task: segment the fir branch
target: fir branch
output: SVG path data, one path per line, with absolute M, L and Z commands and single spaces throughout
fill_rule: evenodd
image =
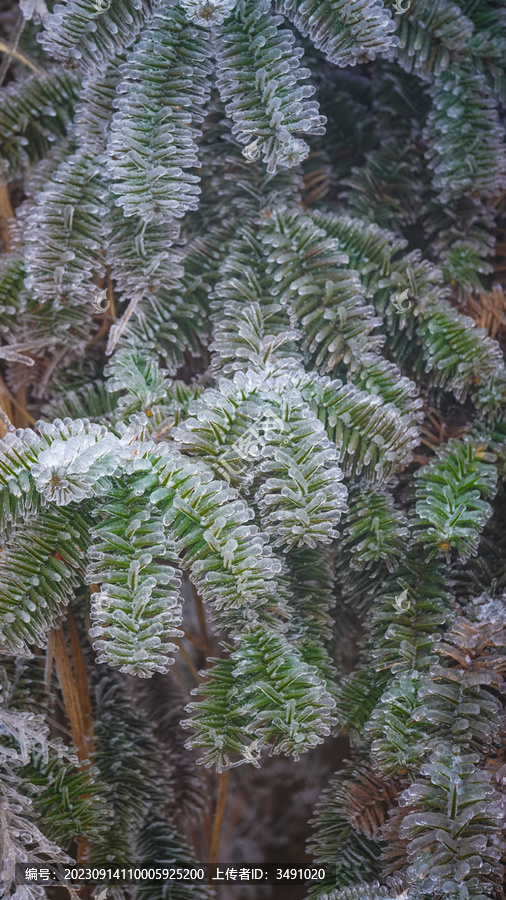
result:
M 433 186 L 443 203 L 455 198 L 472 192 L 476 195 L 486 197 L 493 196 L 504 186 L 506 175 L 506 154 L 502 145 L 502 135 L 493 96 L 484 78 L 464 67 L 452 67 L 439 76 L 432 91 L 433 108 L 427 119 L 426 140 L 431 149 L 429 155 L 429 166 L 433 171 Z
M 396 45 L 396 38 L 391 34 L 395 29 L 395 25 L 386 9 L 374 0 L 360 0 L 352 5 L 346 3 L 341 0 L 327 0 L 322 5 L 313 0 L 276 0 L 276 8 L 289 17 L 293 23 L 303 35 L 310 36 L 315 46 L 324 53 L 329 60 L 340 66 L 353 65 L 373 59 L 379 54 Z
M 184 635 L 179 628 L 182 619 L 181 604 L 179 593 L 180 583 L 177 555 L 163 528 L 160 513 L 156 510 L 148 511 L 144 498 L 137 498 L 137 482 L 128 480 L 110 494 L 103 508 L 95 510 L 102 521 L 91 533 L 92 543 L 88 551 L 90 561 L 86 576 L 88 583 L 101 584 L 100 592 L 92 594 L 90 636 L 95 639 L 93 646 L 98 652 L 97 661 L 120 666 L 120 670 L 149 678 L 154 671 L 165 672 L 174 659 L 168 655 L 178 647 L 168 639 Z M 164 562 L 156 562 L 158 556 Z
M 109 828 L 91 842 L 89 864 L 96 867 L 107 866 L 112 861 L 118 865 L 129 865 L 134 857 L 136 836 L 142 827 L 149 808 L 164 789 L 165 765 L 161 757 L 161 749 L 154 739 L 149 724 L 139 711 L 133 709 L 119 675 L 107 667 L 99 678 L 95 675 L 92 693 L 92 703 L 95 726 L 94 731 L 96 751 L 95 760 L 102 781 L 106 786 L 105 799 L 109 813 Z
M 81 67 L 85 69 L 104 69 L 110 61 L 112 57 L 134 41 L 151 9 L 150 0 L 117 0 L 105 10 L 90 0 L 71 0 L 64 6 L 60 5 L 43 19 L 45 30 L 39 36 L 40 43 L 49 54 L 72 67 Z
M 315 665 L 327 680 L 329 692 L 333 692 L 336 668 L 331 655 L 331 646 L 333 619 L 331 611 L 335 603 L 334 590 L 335 575 L 330 551 L 320 546 L 315 549 L 305 547 L 295 549 L 286 554 L 286 571 L 291 590 L 290 610 L 291 616 L 288 626 L 289 637 L 300 649 L 302 657 L 309 665 Z
M 344 543 L 349 547 L 351 558 L 351 565 L 360 568 L 369 568 L 380 560 L 384 560 L 385 564 L 389 570 L 393 569 L 396 560 L 402 554 L 404 539 L 410 534 L 406 526 L 407 520 L 394 505 L 391 495 L 360 487 L 360 492 L 355 494 L 345 519 L 346 526 L 343 532 Z
M 55 68 L 48 72 L 30 75 L 22 81 L 2 89 L 2 107 L 0 111 L 0 151 L 5 171 L 9 178 L 18 173 L 26 166 L 43 158 L 50 150 L 51 142 L 66 135 L 72 120 L 73 106 L 77 98 L 81 78 L 76 75 Z
M 474 553 L 479 542 L 481 531 L 492 511 L 491 506 L 481 497 L 491 497 L 495 493 L 497 476 L 496 469 L 492 464 L 496 458 L 482 446 L 472 441 L 461 441 L 451 440 L 438 454 L 438 459 L 422 469 L 416 476 L 418 481 L 416 510 L 419 520 L 416 524 L 417 538 L 433 553 L 440 551 L 448 552 L 455 547 L 463 560 Z
M 351 386 L 325 378 L 302 389 L 302 395 L 314 412 L 325 421 L 328 437 L 335 442 L 339 452 L 339 461 L 346 475 L 358 476 L 362 473 L 371 480 L 382 482 L 392 474 L 396 468 L 410 461 L 412 451 L 418 442 L 418 429 L 414 427 L 390 404 L 383 404 L 379 396 L 356 390 Z
M 207 681 L 192 693 L 204 693 L 204 699 L 188 704 L 187 711 L 194 714 L 191 720 L 184 723 L 184 727 L 193 727 L 196 732 L 187 742 L 188 748 L 205 747 L 206 753 L 199 761 L 207 766 L 215 764 L 217 771 L 247 762 L 257 766 L 263 747 L 269 746 L 271 754 L 292 754 L 296 760 L 304 752 L 321 742 L 335 721 L 333 714 L 334 702 L 317 676 L 314 668 L 303 663 L 297 650 L 280 635 L 265 626 L 252 629 L 244 635 L 237 649 L 232 648 L 229 659 L 215 660 L 215 666 L 206 671 Z M 227 723 L 226 732 L 216 727 L 227 710 Z M 240 758 L 233 761 L 232 754 Z
M 391 889 L 381 885 L 377 881 L 373 883 L 339 890 L 333 890 L 328 894 L 324 893 L 318 897 L 318 900 L 411 900 L 409 893 L 403 889 L 402 884 Z
M 202 108 L 209 99 L 210 91 L 209 43 L 199 29 L 186 25 L 183 13 L 175 6 L 168 5 L 163 9 L 156 9 L 151 20 L 143 32 L 142 40 L 122 68 L 123 79 L 118 89 L 121 96 L 113 121 L 108 144 L 108 168 L 113 181 L 112 189 L 118 196 L 117 204 L 123 208 L 126 216 L 137 215 L 146 223 L 158 223 L 182 216 L 186 210 L 197 208 L 198 177 L 185 171 L 198 167 L 196 140 L 199 133 L 194 126 L 203 120 Z
M 175 829 L 163 821 L 149 819 L 145 824 L 140 833 L 137 845 L 137 852 L 140 866 L 145 867 L 176 866 L 185 869 L 193 868 L 195 864 L 188 846 Z M 209 900 L 212 896 L 211 890 L 207 886 L 185 884 L 180 882 L 175 884 L 165 884 L 161 886 L 153 883 L 139 886 L 135 892 L 135 900 Z
M 315 368 L 323 374 L 333 370 L 342 360 L 349 366 L 365 352 L 377 352 L 384 339 L 371 333 L 382 321 L 374 317 L 372 308 L 365 305 L 364 292 L 356 274 L 343 266 L 349 258 L 339 251 L 337 242 L 329 238 L 308 219 L 295 212 L 280 211 L 267 222 L 262 239 L 269 250 L 270 275 L 276 274 L 277 294 L 290 313 L 292 328 L 300 330 L 305 345 L 311 353 Z
M 84 554 L 88 541 L 89 520 L 85 514 L 55 507 L 51 504 L 49 508 L 32 514 L 32 520 L 15 527 L 4 544 L 0 562 L 2 585 L 0 592 L 0 604 L 2 611 L 2 623 L 0 628 L 2 650 L 22 656 L 29 656 L 28 644 L 46 645 L 48 630 L 58 626 L 74 590 L 80 582 L 84 574 Z M 41 591 L 44 595 L 45 601 L 43 607 L 38 601 Z
M 234 123 L 232 130 L 241 144 L 249 144 L 243 154 L 263 155 L 268 172 L 275 172 L 278 166 L 289 167 L 297 164 L 307 156 L 308 146 L 304 140 L 295 137 L 296 134 L 322 134 L 325 119 L 319 113 L 317 104 L 306 100 L 315 92 L 312 86 L 298 86 L 296 81 L 308 78 L 309 70 L 299 68 L 299 59 L 303 51 L 294 47 L 294 36 L 287 30 L 277 30 L 283 19 L 278 16 L 270 18 L 270 4 L 265 0 L 237 0 L 232 16 L 217 30 L 219 40 L 217 58 L 217 85 L 227 113 Z
M 348 770 L 335 774 L 332 778 L 329 786 L 321 795 L 315 809 L 315 817 L 309 822 L 313 827 L 313 834 L 308 843 L 308 852 L 313 856 L 316 866 L 324 860 L 331 869 L 324 880 L 317 888 L 313 886 L 310 893 L 320 900 L 327 894 L 321 892 L 332 891 L 353 884 L 358 878 L 362 881 L 379 875 L 380 848 L 377 841 L 353 828 L 342 808 L 343 800 L 346 795 L 346 776 L 349 772 L 350 766 Z
M 100 247 L 101 239 L 101 221 L 106 193 L 100 179 L 101 171 L 99 160 L 87 150 L 80 150 L 61 165 L 43 191 L 38 195 L 36 204 L 29 215 L 25 232 L 28 277 L 25 285 L 41 300 L 76 305 L 93 301 L 98 293 L 91 276 L 103 277 L 104 269 L 96 254 Z
M 22 292 L 25 274 L 24 260 L 13 253 L 3 255 L 0 264 L 0 333 L 9 334 L 16 330 L 19 320 L 20 313 L 25 309 L 25 298 Z

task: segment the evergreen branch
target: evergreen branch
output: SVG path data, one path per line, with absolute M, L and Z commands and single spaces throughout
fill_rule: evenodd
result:
M 73 864 L 74 860 L 62 851 L 59 846 L 45 837 L 40 830 L 31 820 L 31 810 L 30 801 L 21 795 L 15 784 L 9 783 L 14 779 L 10 778 L 1 786 L 2 806 L 0 813 L 0 837 L 3 849 L 0 867 L 0 887 L 7 897 L 15 887 L 16 865 L 47 866 L 48 860 L 55 864 Z M 25 895 L 36 900 L 36 896 L 29 887 Z
M 35 795 L 32 799 L 35 818 L 42 831 L 47 838 L 62 846 L 69 846 L 72 841 L 81 836 L 92 838 L 97 836 L 106 828 L 107 812 L 104 808 L 104 787 L 96 780 L 96 770 L 89 767 L 77 769 L 75 765 L 55 756 L 45 763 L 40 760 L 22 767 L 17 773 L 22 784 L 27 786 L 32 794 L 35 787 Z
M 199 29 L 186 25 L 183 13 L 175 6 L 166 5 L 165 9 L 157 9 L 143 33 L 142 39 L 122 69 L 123 79 L 119 87 L 118 112 L 114 115 L 108 146 L 108 168 L 113 181 L 112 189 L 118 196 L 117 205 L 123 207 L 126 216 L 137 215 L 146 223 L 157 223 L 183 216 L 186 210 L 197 208 L 198 176 L 185 170 L 198 168 L 196 140 L 199 134 L 194 125 L 203 121 L 202 109 L 210 95 L 209 77 L 211 69 L 208 59 L 210 52 L 209 42 Z
M 175 866 L 185 869 L 194 867 L 195 863 L 189 848 L 174 828 L 161 820 L 149 818 L 141 829 L 136 848 L 140 866 L 144 867 Z M 190 885 L 183 882 L 172 884 L 157 885 L 153 883 L 144 884 L 138 887 L 135 892 L 135 900 L 210 900 L 212 895 L 208 887 L 200 885 Z
M 126 391 L 118 400 L 114 418 L 119 419 L 118 426 L 122 431 L 128 424 L 128 432 L 134 438 L 145 439 L 162 437 L 166 439 L 170 434 L 174 426 L 187 417 L 190 405 L 202 390 L 198 385 L 189 386 L 182 382 L 169 379 L 167 371 L 159 368 L 158 364 L 151 358 L 146 359 L 139 351 L 122 350 L 116 352 L 107 371 L 110 376 L 107 383 L 107 389 L 114 396 L 117 392 Z
M 345 888 L 341 890 L 333 890 L 328 894 L 325 893 L 318 896 L 318 900 L 410 900 L 410 896 L 408 892 L 403 889 L 403 885 L 390 889 L 381 885 L 377 881 L 371 884 L 362 885 L 355 887 Z
M 129 865 L 134 857 L 135 836 L 141 829 L 150 806 L 165 789 L 166 768 L 148 722 L 139 710 L 134 710 L 117 673 L 106 666 L 99 679 L 95 676 L 92 693 L 95 745 L 96 750 L 95 761 L 102 781 L 106 788 L 105 799 L 109 814 L 108 828 L 91 842 L 89 864 L 93 867 L 107 866 L 112 859 L 118 865 Z
M 472 19 L 455 3 L 450 0 L 444 0 L 436 5 L 432 4 L 429 0 L 422 0 L 413 7 L 409 21 L 413 23 L 421 23 L 424 29 L 432 35 L 435 40 L 452 52 L 465 50 L 474 31 L 474 25 Z
M 202 352 L 202 345 L 208 341 L 209 326 L 206 322 L 209 293 L 218 276 L 218 266 L 225 256 L 230 235 L 220 227 L 213 228 L 204 240 L 200 238 L 191 243 L 184 259 L 184 272 L 180 283 L 174 280 L 181 276 L 180 260 L 176 251 L 168 252 L 159 227 L 156 243 L 152 243 L 150 231 L 130 229 L 130 239 L 125 232 L 116 232 L 118 246 L 112 238 L 110 246 L 110 263 L 129 296 L 126 281 L 136 287 L 136 296 L 141 301 L 133 315 L 122 340 L 126 348 L 145 354 L 147 348 L 162 356 L 168 369 L 172 373 L 183 364 L 185 349 L 195 356 Z M 175 235 L 175 228 L 171 225 L 169 234 L 171 243 Z M 135 235 L 135 252 L 131 243 L 132 231 Z M 162 284 L 158 290 L 152 291 L 157 285 L 158 276 Z M 159 277 L 156 273 L 158 263 L 160 267 Z M 148 246 L 143 241 L 144 237 L 148 238 Z
M 295 549 L 286 554 L 286 572 L 291 591 L 290 604 L 291 617 L 288 624 L 287 633 L 292 643 L 299 647 L 302 659 L 310 666 L 316 666 L 319 674 L 325 679 L 329 693 L 335 697 L 335 677 L 337 670 L 331 651 L 333 620 L 331 611 L 335 603 L 334 592 L 335 575 L 329 551 L 320 546 L 315 549 L 305 547 Z
M 399 366 L 408 359 L 408 346 L 400 320 L 391 303 L 392 290 L 408 289 L 410 296 L 417 297 L 417 302 L 411 305 L 405 314 L 409 329 L 415 332 L 416 344 L 409 342 L 409 354 L 412 358 L 415 349 L 414 366 L 420 375 L 429 370 L 433 384 L 452 390 L 458 399 L 463 399 L 471 391 L 479 402 L 479 384 L 484 386 L 495 378 L 501 383 L 503 367 L 499 347 L 467 317 L 461 315 L 441 297 L 442 273 L 414 252 L 396 260 L 396 251 L 401 250 L 404 244 L 389 232 L 356 219 L 315 212 L 311 214 L 316 224 L 324 230 L 329 239 L 337 239 L 340 247 L 350 256 L 350 264 L 357 268 L 360 278 L 378 311 L 387 316 L 390 332 L 396 334 L 393 347 Z M 364 383 L 374 364 L 362 355 L 357 383 Z
M 238 373 L 233 382 L 220 381 L 221 392 L 210 389 L 191 407 L 194 417 L 188 418 L 173 434 L 178 441 L 201 453 L 218 472 L 224 469 L 243 487 L 266 474 L 274 475 L 263 480 L 255 494 L 255 500 L 265 532 L 275 538 L 274 546 L 315 546 L 318 541 L 328 542 L 336 533 L 332 526 L 337 523 L 344 505 L 345 489 L 339 483 L 342 476 L 337 464 L 336 451 L 325 436 L 323 427 L 295 390 L 280 397 L 256 390 L 248 372 L 242 379 Z M 241 472 L 249 462 L 252 471 Z M 260 451 L 256 445 L 258 441 L 262 444 Z M 251 466 L 251 453 L 255 457 Z
M 171 816 L 171 821 L 184 822 L 192 817 L 205 815 L 208 799 L 202 774 L 195 766 L 193 756 L 184 749 L 184 734 L 179 726 L 182 716 L 186 697 L 173 678 L 155 673 L 148 679 L 134 679 L 131 692 L 135 706 L 150 722 L 154 730 L 154 737 L 163 748 L 164 758 L 168 760 L 169 778 L 165 807 Z M 144 833 L 141 829 L 140 836 Z
M 8 334 L 16 330 L 20 314 L 25 309 L 25 299 L 22 292 L 24 282 L 25 270 L 24 261 L 14 253 L 4 254 L 0 264 L 0 332 Z
M 210 0 L 210 2 L 202 2 L 202 0 L 181 0 L 181 5 L 188 19 L 196 22 L 203 27 L 210 28 L 216 25 L 220 25 L 229 15 L 236 4 L 236 0 Z
M 371 664 L 366 663 L 346 677 L 342 679 L 335 694 L 337 706 L 337 714 L 340 728 L 344 733 L 348 733 L 357 738 L 363 736 L 364 728 L 384 691 L 388 676 L 383 672 L 378 673 Z
M 67 133 L 72 118 L 73 106 L 77 98 L 80 80 L 78 76 L 55 68 L 46 73 L 39 72 L 35 75 L 30 75 L 20 82 L 2 89 L 2 107 L 0 111 L 0 153 L 7 176 L 11 178 L 26 166 L 43 158 L 48 152 L 55 138 L 63 138 Z
M 260 471 L 270 475 L 254 494 L 264 531 L 272 538 L 274 547 L 285 546 L 290 549 L 296 546 L 307 546 L 314 549 L 320 542 L 327 543 L 337 536 L 335 526 L 346 507 L 346 489 L 341 483 L 342 473 L 338 465 L 338 453 L 326 436 L 324 426 L 295 393 L 283 396 L 279 411 L 279 422 L 283 424 L 283 431 L 280 436 L 271 433 L 261 451 Z
M 0 483 L 3 487 L 2 528 L 7 531 L 9 522 L 17 523 L 19 517 L 38 510 L 41 502 L 55 502 L 60 506 L 104 491 L 109 486 L 105 476 L 114 472 L 122 455 L 120 442 L 103 426 L 91 424 L 86 420 L 67 421 L 55 420 L 53 425 L 39 422 L 39 435 L 31 429 L 20 430 L 16 433 L 8 433 L 0 443 Z
M 468 896 L 484 900 L 492 890 L 501 888 L 503 869 L 499 862 L 501 838 L 499 795 L 490 785 L 491 774 L 476 767 L 480 754 L 459 752 L 457 748 L 439 738 L 438 745 L 422 768 L 426 780 L 412 784 L 404 793 L 402 799 L 413 803 L 415 810 L 404 817 L 400 835 L 408 838 L 408 857 L 411 864 L 407 870 L 409 881 L 417 884 L 417 890 L 434 892 L 434 882 L 444 876 L 445 894 L 436 889 L 436 896 L 458 898 L 462 885 L 468 890 Z
M 506 175 L 506 158 L 496 104 L 484 77 L 465 67 L 452 67 L 440 75 L 432 89 L 433 107 L 426 124 L 426 140 L 431 149 L 429 155 L 429 166 L 433 171 L 433 186 L 442 203 L 472 192 L 477 196 L 489 197 L 494 195 L 504 186 Z M 465 141 L 461 141 L 464 133 Z
M 216 619 L 234 630 L 253 626 L 260 617 L 269 619 L 272 609 L 280 609 L 273 599 L 276 593 L 275 577 L 280 567 L 256 526 L 245 524 L 252 518 L 251 511 L 242 500 L 237 499 L 237 494 L 222 482 L 214 480 L 210 469 L 201 462 L 191 462 L 167 447 L 159 446 L 152 457 L 152 465 L 160 486 L 151 495 L 151 502 L 160 507 L 166 525 L 179 553 L 183 553 L 182 566 L 190 569 L 192 580 L 203 599 L 212 601 Z
M 269 172 L 275 172 L 278 166 L 285 167 L 296 165 L 308 155 L 308 145 L 294 134 L 322 134 L 325 119 L 319 113 L 317 104 L 306 100 L 315 92 L 312 86 L 298 86 L 297 82 L 308 77 L 310 71 L 298 68 L 302 50 L 295 48 L 293 35 L 287 30 L 278 30 L 282 17 L 271 17 L 269 0 L 237 0 L 232 16 L 218 29 L 219 42 L 217 56 L 217 85 L 228 116 L 235 122 L 232 131 L 241 144 L 249 144 L 244 153 L 262 154 Z
M 244 234 L 240 241 L 235 241 L 230 245 L 228 257 L 220 268 L 221 280 L 216 284 L 211 305 L 213 312 L 213 342 L 210 348 L 213 353 L 213 369 L 228 375 L 247 366 L 259 373 L 272 372 L 287 359 L 300 357 L 294 342 L 301 336 L 298 331 L 290 328 L 289 318 L 281 303 L 269 297 L 271 279 L 266 271 L 261 244 L 252 230 Z
M 144 302 L 143 314 L 145 317 L 150 301 L 167 297 L 167 314 L 176 308 L 176 291 L 181 290 L 180 278 L 185 274 L 181 261 L 182 252 L 173 246 L 179 236 L 179 229 L 174 221 L 149 225 L 136 215 L 127 216 L 115 208 L 106 223 L 105 250 L 105 259 L 110 268 L 117 292 L 123 301 L 129 301 L 140 293 Z
M 2 623 L 0 627 L 0 639 L 4 652 L 10 652 L 23 656 L 30 656 L 27 644 L 45 645 L 49 630 L 59 625 L 65 608 L 84 574 L 84 552 L 89 540 L 88 533 L 89 524 L 86 517 L 74 510 L 58 509 L 52 506 L 32 516 L 33 521 L 17 525 L 12 531 L 0 557 L 0 569 L 1 573 L 0 604 L 2 611 Z M 45 602 L 44 606 L 37 602 L 40 592 L 44 592 Z
M 371 621 L 371 643 L 370 654 L 378 671 L 389 669 L 393 675 L 403 671 L 413 670 L 418 673 L 428 667 L 433 659 L 434 646 L 439 631 L 451 618 L 450 596 L 445 586 L 445 580 L 440 561 L 434 559 L 420 560 L 416 551 L 410 549 L 401 563 L 385 583 Z M 405 588 L 400 593 L 399 587 Z
M 175 660 L 168 655 L 178 647 L 168 639 L 184 635 L 179 626 L 182 620 L 179 573 L 177 555 L 162 526 L 161 517 L 156 509 L 150 512 L 144 499 L 137 496 L 137 482 L 127 481 L 110 494 L 102 510 L 97 509 L 101 522 L 91 535 L 93 543 L 88 551 L 89 563 L 86 578 L 89 583 L 98 583 L 101 587 L 99 592 L 92 594 L 90 636 L 95 639 L 93 646 L 98 652 L 97 661 L 120 666 L 120 670 L 149 678 L 154 671 L 165 672 Z
M 103 74 L 98 75 L 94 72 L 88 74 L 84 77 L 79 95 L 79 102 L 76 106 L 74 127 L 73 132 L 81 148 L 85 149 L 92 153 L 101 153 L 105 152 L 107 135 L 109 131 L 114 110 L 113 105 L 121 79 L 121 69 L 126 53 L 115 56 Z
M 395 469 L 410 461 L 412 451 L 418 442 L 418 429 L 412 426 L 390 403 L 384 405 L 378 396 L 357 390 L 350 385 L 343 385 L 339 382 L 324 378 L 313 384 L 308 384 L 302 391 L 302 395 L 311 408 L 325 423 L 328 436 L 336 444 L 339 454 L 339 462 L 345 474 L 355 477 L 363 472 L 368 479 L 381 482 L 391 476 Z
M 123 450 L 118 439 L 108 431 L 105 426 L 92 424 L 85 420 L 56 420 L 51 424 L 39 422 L 38 427 L 41 434 L 41 446 L 36 465 L 32 465 L 32 474 L 37 488 L 44 498 L 61 506 L 106 492 L 110 486 L 109 476 L 114 474 L 122 460 Z
M 419 325 L 422 341 L 424 345 L 424 364 L 432 373 L 434 383 L 443 388 L 450 387 L 458 399 L 464 399 L 471 390 L 478 399 L 480 390 L 495 379 L 500 383 L 504 380 L 502 354 L 499 345 L 485 334 L 484 330 L 476 328 L 475 322 L 468 317 L 460 315 L 448 304 L 429 305 Z
M 415 383 L 406 377 L 402 376 L 398 367 L 382 357 L 374 354 L 363 354 L 361 362 L 351 376 L 350 380 L 355 388 L 379 395 L 385 404 L 392 404 L 401 414 L 405 416 L 411 427 L 417 427 L 423 418 L 422 408 L 423 404 L 422 398 L 418 396 L 418 391 Z
M 21 864 L 44 865 L 50 860 L 55 863 L 73 863 L 72 859 L 63 852 L 58 845 L 44 835 L 33 821 L 33 801 L 23 792 L 27 785 L 21 776 L 29 765 L 47 767 L 51 755 L 53 760 L 63 756 L 65 748 L 49 743 L 47 727 L 40 716 L 35 716 L 31 713 L 7 709 L 2 705 L 0 709 L 0 836 L 2 851 L 0 862 L 0 888 L 5 896 L 10 896 L 17 876 L 16 866 Z M 73 764 L 77 760 L 68 753 L 67 757 Z
M 97 256 L 101 241 L 101 221 L 106 193 L 101 183 L 101 168 L 98 158 L 85 150 L 80 150 L 62 164 L 37 198 L 37 202 L 28 217 L 25 233 L 26 242 L 27 274 L 26 286 L 41 300 L 74 305 L 89 303 L 95 299 L 98 292 L 91 276 L 103 277 L 104 269 Z
M 87 70 L 98 68 L 104 69 L 116 53 L 120 53 L 135 40 L 151 8 L 150 0 L 116 0 L 105 10 L 91 0 L 69 0 L 65 6 L 60 5 L 43 19 L 45 30 L 37 37 L 43 47 L 50 55 L 71 67 L 80 67 Z
M 373 491 L 367 488 L 360 487 L 360 492 L 354 493 L 350 505 L 350 509 L 345 518 L 346 527 L 343 532 L 343 538 L 351 553 L 351 565 L 358 568 L 369 568 L 380 560 L 384 561 L 388 569 L 392 571 L 396 559 L 403 553 L 403 544 L 410 531 L 405 527 L 407 520 L 394 505 L 391 495 L 384 492 Z
M 397 33 L 400 45 L 389 53 L 390 58 L 396 59 L 406 72 L 415 74 L 424 80 L 433 82 L 439 78 L 443 72 L 452 68 L 455 61 L 475 45 L 478 50 L 480 39 L 476 44 L 476 35 L 471 10 L 462 11 L 462 2 L 458 5 L 450 0 L 444 0 L 436 5 L 427 0 L 421 0 L 411 11 L 409 17 L 404 16 L 400 18 Z
M 193 214 L 192 228 L 197 227 L 200 232 L 204 223 L 204 232 L 210 224 L 221 223 L 233 237 L 237 236 L 237 226 L 244 224 L 245 216 L 257 216 L 264 209 L 301 198 L 304 186 L 300 167 L 278 168 L 275 174 L 267 172 L 262 163 L 248 157 L 257 155 L 258 147 L 250 147 L 246 157 L 241 151 L 241 146 L 232 135 L 233 122 L 226 117 L 222 101 L 213 99 L 203 127 L 202 139 L 200 143 L 200 155 L 203 171 L 198 215 Z M 218 196 L 213 187 L 220 181 L 220 190 Z
M 313 828 L 313 833 L 308 843 L 308 851 L 313 857 L 316 865 L 323 861 L 330 869 L 324 881 L 310 891 L 314 895 L 320 900 L 330 892 L 330 897 L 334 896 L 333 891 L 353 884 L 358 878 L 362 881 L 376 877 L 380 874 L 380 848 L 377 841 L 366 835 L 355 830 L 343 812 L 343 800 L 346 796 L 347 776 L 352 768 L 348 765 L 348 770 L 335 774 L 332 778 L 328 787 L 322 793 L 315 808 L 315 817 L 309 821 Z
M 230 648 L 230 657 L 224 660 L 215 660 L 216 665 L 206 671 L 207 680 L 191 693 L 204 693 L 204 699 L 189 704 L 187 711 L 195 714 L 183 727 L 193 727 L 197 732 L 188 739 L 187 747 L 204 747 L 207 753 L 198 761 L 208 766 L 214 764 L 218 771 L 247 762 L 257 766 L 263 747 L 269 745 L 270 755 L 282 753 L 293 755 L 296 760 L 304 752 L 320 743 L 335 722 L 332 714 L 334 703 L 321 680 L 317 678 L 315 668 L 303 663 L 297 650 L 281 636 L 264 625 L 259 628 L 253 628 L 243 636 L 237 649 Z M 225 715 L 226 731 L 219 724 Z M 232 754 L 240 756 L 239 760 L 231 761 Z
M 328 60 L 340 66 L 353 65 L 375 58 L 379 54 L 396 45 L 396 38 L 392 36 L 395 26 L 388 11 L 375 0 L 359 0 L 351 5 L 341 0 L 327 0 L 323 3 L 319 3 L 315 0 L 276 0 L 276 8 L 289 17 L 298 30 L 305 36 L 309 36 L 316 47 L 324 53 Z
M 476 551 L 482 529 L 492 512 L 490 505 L 482 497 L 492 497 L 496 491 L 497 472 L 493 464 L 495 455 L 487 453 L 483 446 L 469 440 L 451 440 L 438 454 L 438 458 L 415 474 L 418 481 L 416 511 L 418 520 L 415 524 L 417 537 L 433 553 L 442 550 L 448 552 L 455 547 L 461 558 L 466 559 Z
M 96 381 L 71 390 L 65 387 L 63 392 L 58 392 L 52 401 L 43 407 L 43 413 L 46 419 L 50 421 L 57 419 L 86 419 L 97 424 L 101 422 L 108 422 L 114 417 L 119 399 L 119 392 L 107 391 L 102 382 Z
M 312 355 L 314 365 L 322 374 L 333 370 L 342 360 L 348 366 L 366 352 L 376 352 L 385 339 L 371 333 L 382 321 L 374 317 L 372 308 L 365 305 L 364 291 L 356 273 L 342 266 L 349 261 L 346 255 L 338 251 L 337 241 L 326 238 L 322 229 L 317 229 L 309 218 L 302 217 L 299 213 L 282 211 L 270 217 L 264 232 L 263 240 L 269 252 L 270 274 L 276 273 L 277 295 L 289 311 L 292 328 L 300 330 L 304 344 Z

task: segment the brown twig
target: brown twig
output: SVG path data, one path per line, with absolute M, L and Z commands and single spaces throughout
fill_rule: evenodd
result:
M 84 718 L 79 699 L 78 691 L 73 676 L 64 635 L 63 628 L 54 631 L 54 655 L 57 667 L 60 684 L 66 709 L 70 722 L 73 740 L 79 760 L 82 761 L 88 758 L 86 743 L 86 731 Z
M 12 405 L 23 414 L 24 418 L 28 420 L 31 424 L 35 425 L 36 421 L 27 411 L 25 407 L 21 405 L 18 401 L 9 391 L 5 385 L 5 384 L 2 380 L 0 383 L 0 396 L 7 397 Z M 4 406 L 4 401 L 2 401 L 2 406 Z M 8 417 L 12 420 L 11 416 Z
M 67 617 L 70 636 L 76 682 L 76 686 L 85 726 L 86 731 L 85 736 L 88 753 L 88 758 L 92 758 L 94 752 L 92 715 L 87 673 L 76 624 L 70 607 L 67 607 Z
M 0 86 L 3 82 L 11 61 L 13 57 L 22 62 L 33 71 L 39 74 L 43 74 L 43 69 L 37 67 L 33 61 L 24 54 L 19 52 L 17 49 L 19 41 L 26 24 L 25 16 L 21 13 L 17 23 L 15 29 L 10 46 L 0 40 L 0 51 L 7 54 L 0 67 Z
M 194 688 L 175 667 L 172 667 L 172 673 L 185 689 L 189 692 Z
M 0 235 L 6 252 L 10 252 L 10 234 L 8 226 L 8 221 L 14 217 L 14 213 L 12 207 L 7 186 L 6 184 L 0 184 Z
M 86 679 L 86 697 L 82 706 L 81 699 L 85 692 L 82 676 L 79 675 L 81 664 L 79 657 L 81 656 L 80 645 L 78 651 L 76 645 L 76 638 L 79 642 L 74 620 L 70 626 L 71 634 L 71 641 L 76 671 L 76 681 L 73 674 L 64 634 L 63 627 L 58 630 L 53 630 L 54 640 L 54 655 L 56 662 L 60 684 L 67 714 L 70 722 L 72 733 L 72 739 L 80 762 L 89 759 L 90 754 L 91 708 L 90 706 L 89 721 L 85 709 L 89 704 L 89 697 Z M 80 838 L 77 842 L 77 863 L 81 864 L 87 858 L 89 843 L 88 838 Z M 82 894 L 82 900 L 91 897 L 91 890 L 86 889 Z M 75 630 L 76 635 L 72 636 L 72 626 Z
M 190 670 L 194 676 L 197 682 L 199 682 L 202 680 L 194 664 L 189 655 L 182 644 L 177 638 L 173 638 L 174 642 L 178 646 L 181 656 Z
M 22 385 L 17 392 L 15 405 L 19 414 L 15 417 L 16 421 L 15 424 L 19 427 L 24 428 L 30 423 L 35 424 L 35 420 L 27 413 L 27 393 L 26 386 Z
M 184 634 L 184 638 L 188 640 L 198 649 L 202 651 L 203 651 L 203 647 L 201 641 L 200 641 L 191 633 L 185 630 Z
M 204 653 L 206 660 L 206 668 L 211 664 L 208 662 L 209 652 L 209 643 L 207 630 L 205 613 L 202 600 L 192 583 L 192 590 L 201 634 Z
M 50 630 L 46 653 L 45 666 L 45 677 L 44 675 L 45 688 L 48 693 L 50 692 L 51 682 L 51 676 L 54 657 L 54 631 Z
M 215 866 L 217 862 L 222 823 L 226 804 L 230 772 L 227 770 L 220 774 L 218 790 L 217 800 L 210 846 L 209 855 L 209 865 Z

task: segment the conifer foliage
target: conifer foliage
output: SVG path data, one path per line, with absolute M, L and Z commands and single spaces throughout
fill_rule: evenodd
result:
M 506 0 L 71 0 L 46 6 L 22 2 L 0 87 L 0 369 L 0 892 L 13 900 L 51 897 L 40 884 L 19 883 L 19 866 L 62 864 L 163 866 L 207 862 L 219 829 L 226 772 L 260 771 L 274 755 L 308 768 L 320 745 L 348 736 L 348 761 L 337 759 L 306 832 L 309 858 L 326 869 L 325 878 L 304 888 L 304 896 L 321 900 L 504 900 L 504 837 L 506 617 L 505 547 L 506 407 L 505 328 L 489 333 L 467 314 L 487 290 L 503 300 L 506 175 Z M 211 897 L 209 885 L 115 886 L 114 900 Z M 220 784 L 212 833 L 206 789 Z M 197 835 L 190 819 L 209 822 Z

